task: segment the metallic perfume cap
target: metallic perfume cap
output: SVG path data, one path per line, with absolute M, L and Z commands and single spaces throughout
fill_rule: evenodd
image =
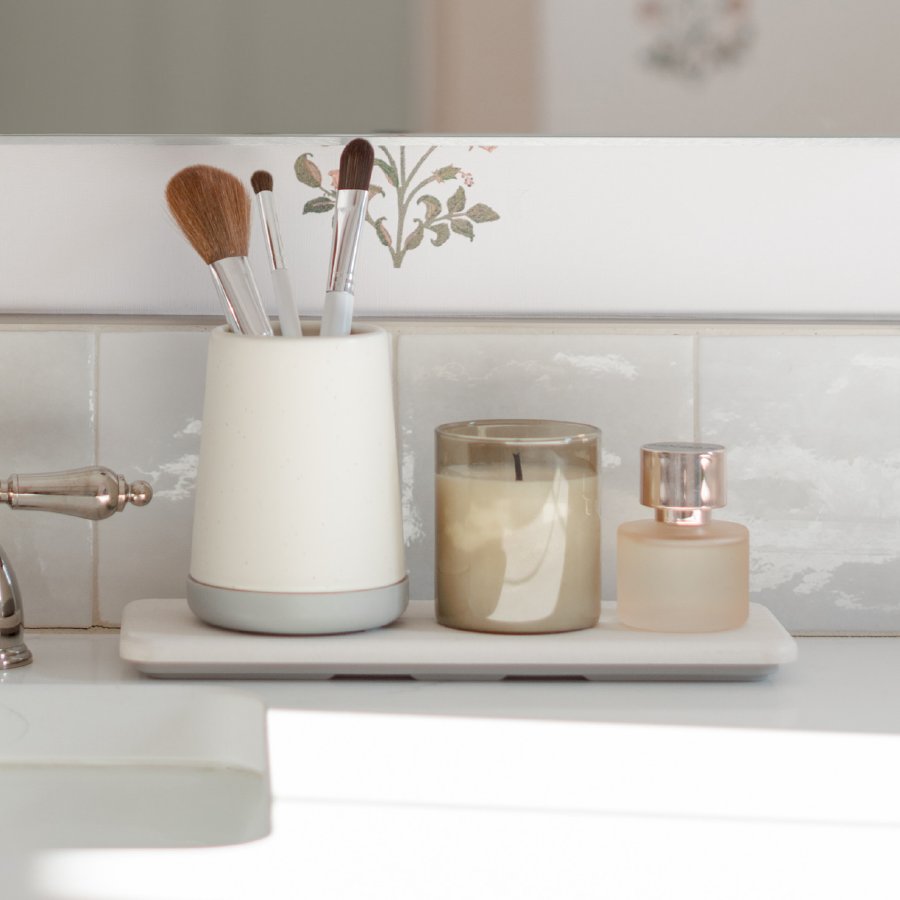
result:
M 654 443 L 641 446 L 641 481 L 640 504 L 657 509 L 657 520 L 672 524 L 699 525 L 709 521 L 709 510 L 724 507 L 726 503 L 726 450 L 722 445 L 694 443 Z

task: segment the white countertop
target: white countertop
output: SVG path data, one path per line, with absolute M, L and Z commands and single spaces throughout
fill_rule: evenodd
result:
M 231 847 L 160 850 L 47 850 L 12 860 L 0 849 L 7 884 L 25 900 L 234 900 L 241 898 L 416 898 L 646 897 L 741 898 L 892 896 L 892 862 L 900 829 L 900 794 L 889 774 L 900 745 L 893 737 L 802 735 L 799 730 L 900 734 L 900 638 L 801 638 L 798 662 L 761 681 L 748 683 L 593 683 L 574 680 L 435 683 L 379 678 L 311 682 L 213 681 L 257 693 L 268 703 L 272 780 L 272 832 L 267 838 Z M 118 635 L 29 634 L 35 664 L 3 674 L 3 684 L 136 684 L 170 690 L 174 682 L 144 678 L 118 659 Z M 647 723 L 637 728 L 603 723 Z
M 745 683 L 593 683 L 580 680 L 513 680 L 479 683 L 420 682 L 407 679 L 375 678 L 320 681 L 189 681 L 184 684 L 232 685 L 258 693 L 271 708 L 537 719 L 900 733 L 900 638 L 822 638 L 799 638 L 799 661 L 760 681 Z M 118 634 L 46 634 L 31 632 L 26 639 L 36 658 L 32 665 L 0 674 L 3 683 L 175 683 L 144 677 L 118 658 Z

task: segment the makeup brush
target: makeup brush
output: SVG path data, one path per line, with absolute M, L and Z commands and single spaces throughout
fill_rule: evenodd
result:
M 260 336 L 272 336 L 273 332 L 261 300 L 247 257 L 250 235 L 251 199 L 246 189 L 236 177 L 220 169 L 204 165 L 196 165 L 181 170 L 169 182 L 166 189 L 166 199 L 172 216 L 191 245 L 209 267 L 230 327 L 235 333 Z
M 353 277 L 359 239 L 366 212 L 369 185 L 374 163 L 374 149 L 366 139 L 356 138 L 346 146 L 341 155 L 329 276 L 321 327 L 320 336 L 334 336 L 350 334 L 353 311 Z
M 257 170 L 251 177 L 251 185 L 257 197 L 263 231 L 268 252 L 273 286 L 277 301 L 279 319 L 283 336 L 294 337 L 302 337 L 302 332 L 288 272 L 284 262 L 284 252 L 274 202 L 272 174 L 264 170 Z

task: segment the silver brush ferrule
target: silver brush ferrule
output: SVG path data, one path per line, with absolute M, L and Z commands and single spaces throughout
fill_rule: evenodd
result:
M 210 267 L 219 290 L 227 305 L 226 316 L 233 329 L 236 322 L 239 334 L 258 336 L 273 336 L 273 331 L 264 307 L 247 256 L 227 258 L 213 262 Z
M 358 244 L 363 222 L 365 218 L 368 196 L 368 190 L 339 190 L 337 196 L 330 268 L 327 291 L 339 291 L 353 293 L 353 278 Z
M 284 255 L 277 216 L 274 203 L 274 195 L 272 191 L 261 191 L 257 194 L 263 227 L 265 241 L 269 256 L 270 265 L 272 269 L 285 268 Z

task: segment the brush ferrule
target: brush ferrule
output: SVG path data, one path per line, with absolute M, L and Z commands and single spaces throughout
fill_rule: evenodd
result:
M 285 268 L 284 253 L 274 201 L 274 195 L 272 191 L 261 191 L 257 194 L 266 245 L 272 270 Z
M 266 313 L 247 256 L 227 258 L 213 262 L 210 267 L 221 294 L 227 303 L 226 316 L 231 324 L 232 317 L 239 333 L 247 335 L 264 336 L 273 336 L 273 331 Z
M 339 190 L 337 195 L 331 256 L 330 273 L 326 291 L 339 291 L 353 293 L 353 280 L 358 244 L 367 206 L 368 190 Z

